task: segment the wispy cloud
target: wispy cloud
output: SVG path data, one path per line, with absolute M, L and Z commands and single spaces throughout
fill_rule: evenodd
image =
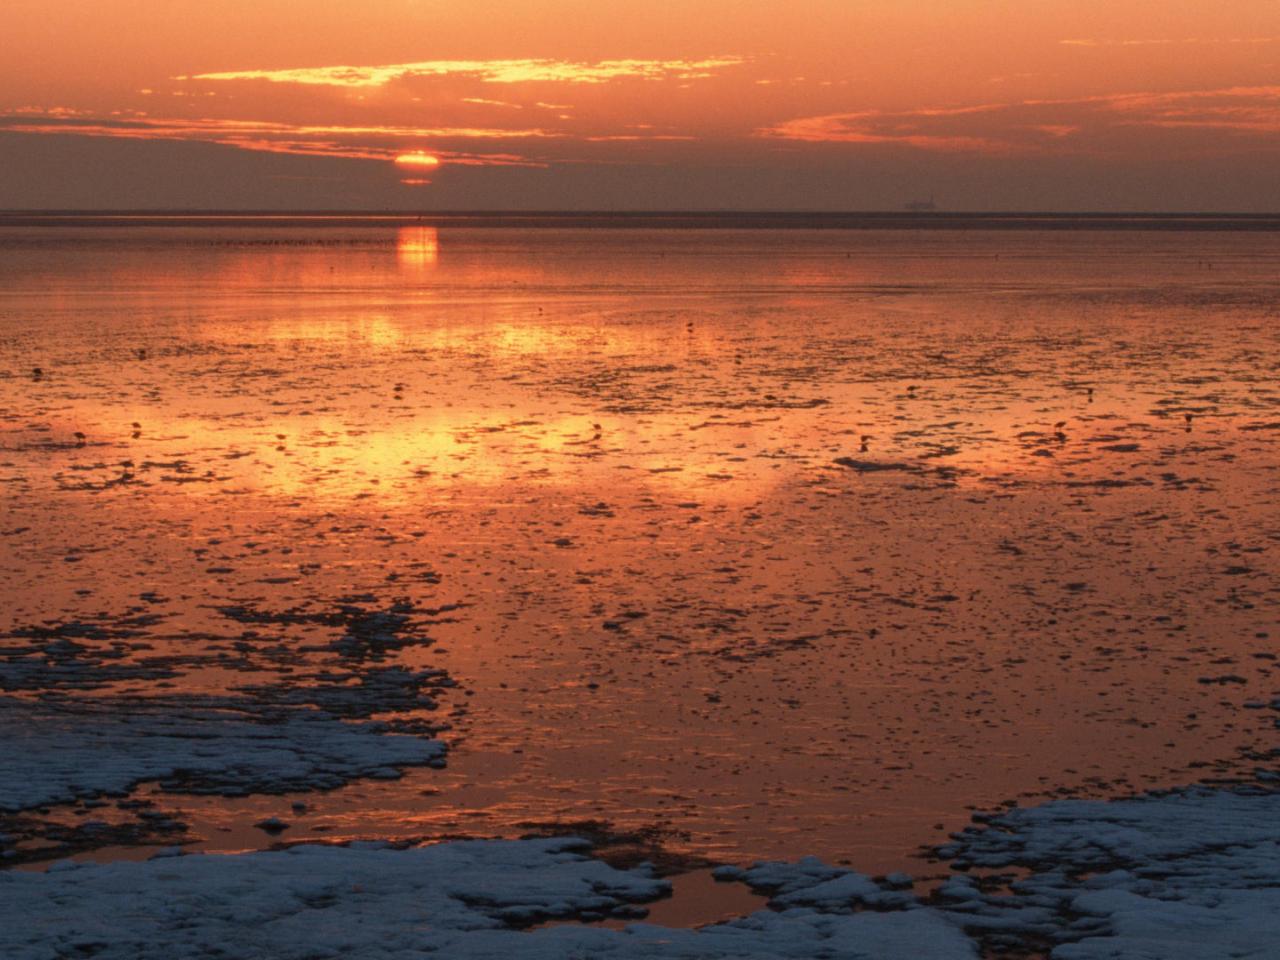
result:
M 965 124 L 956 124 L 957 118 L 969 118 L 979 114 L 1000 112 L 1007 108 L 1004 104 L 945 108 L 930 108 L 900 112 L 865 111 L 796 118 L 756 131 L 756 136 L 814 143 L 878 144 L 902 145 L 935 152 L 1000 153 L 1012 152 L 1018 147 L 1009 141 L 964 129 Z
M 513 129 L 454 127 L 303 125 L 274 122 L 206 118 L 198 119 L 167 119 L 137 115 L 129 117 L 101 117 L 69 116 L 65 111 L 37 114 L 30 109 L 0 115 L 0 131 L 37 134 L 56 134 L 140 140 L 164 140 L 213 143 L 255 151 L 355 159 L 395 161 L 408 147 L 445 142 L 555 139 L 558 134 L 537 128 Z M 453 149 L 432 149 L 432 154 L 445 162 L 457 165 L 521 166 L 546 166 L 539 160 L 511 152 L 472 151 Z
M 758 137 L 813 143 L 896 145 L 930 151 L 990 154 L 1097 152 L 1119 132 L 1139 130 L 1229 131 L 1236 136 L 1230 141 L 1202 141 L 1201 148 L 1221 151 L 1245 144 L 1280 150 L 1280 85 L 1185 91 L 1120 93 L 1071 99 L 1038 100 L 895 112 L 865 111 L 794 118 L 756 131 Z
M 1280 37 L 1186 37 L 1178 38 L 1101 39 L 1097 38 L 1066 39 L 1060 40 L 1059 44 L 1064 46 L 1096 48 L 1105 47 L 1195 46 L 1230 45 L 1262 45 L 1280 42 Z
M 402 80 L 432 77 L 462 77 L 489 83 L 511 84 L 524 83 L 558 83 L 599 84 L 622 79 L 666 79 L 689 80 L 709 77 L 723 69 L 743 64 L 745 58 L 734 56 L 719 56 L 701 59 L 650 60 L 646 59 L 625 59 L 584 62 L 549 59 L 473 60 L 441 60 L 370 66 L 343 65 L 281 69 L 263 69 L 205 73 L 173 78 L 190 81 L 265 81 L 273 83 L 345 87 L 349 88 L 378 87 Z
M 499 100 L 476 97 L 463 97 L 460 102 L 471 104 L 485 106 L 491 106 L 512 109 L 524 109 L 521 104 Z
M 1280 134 L 1280 85 L 1272 86 L 1237 87 L 1200 91 L 1125 95 L 1112 98 L 1107 103 L 1112 112 L 1121 115 L 1121 122 L 1155 127 L 1216 129 L 1265 135 L 1280 150 L 1280 142 L 1275 141 L 1274 134 Z
M 618 142 L 695 142 L 697 138 L 690 135 L 658 134 L 649 134 L 612 134 L 590 135 L 583 138 L 585 142 L 595 143 Z

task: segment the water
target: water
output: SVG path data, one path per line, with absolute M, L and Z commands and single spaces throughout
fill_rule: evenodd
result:
M 0 630 L 79 621 L 118 631 L 120 662 L 164 664 L 170 678 L 105 682 L 94 698 L 226 690 L 307 676 L 334 661 L 314 645 L 333 631 L 320 624 L 235 620 L 230 606 L 268 614 L 411 602 L 432 642 L 387 652 L 382 662 L 445 669 L 457 682 L 431 718 L 452 748 L 448 767 L 301 797 L 159 797 L 210 850 L 243 850 L 273 842 L 252 823 L 279 814 L 294 823 L 287 837 L 517 835 L 551 822 L 606 821 L 619 830 L 647 830 L 668 849 L 730 862 L 811 853 L 867 870 L 926 869 L 910 855 L 967 821 L 969 809 L 1067 792 L 1103 796 L 1245 771 L 1270 719 L 1241 705 L 1277 694 L 1280 406 L 1280 235 L 1263 232 L 892 231 L 523 227 L 395 222 L 7 224 L 0 231 L 0 573 L 6 595 Z

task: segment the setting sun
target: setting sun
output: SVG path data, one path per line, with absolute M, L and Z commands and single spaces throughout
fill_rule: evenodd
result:
M 394 162 L 398 166 L 416 170 L 428 170 L 438 168 L 441 162 L 438 157 L 422 152 L 412 152 L 397 155 Z

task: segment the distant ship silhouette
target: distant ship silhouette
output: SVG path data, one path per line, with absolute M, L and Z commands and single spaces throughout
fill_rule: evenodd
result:
M 938 209 L 932 193 L 928 200 L 915 200 L 905 204 L 905 210 L 912 212 L 933 212 Z

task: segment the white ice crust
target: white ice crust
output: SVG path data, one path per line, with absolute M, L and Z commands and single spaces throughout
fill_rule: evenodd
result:
M 1108 802 L 1071 800 L 1011 811 L 970 832 L 946 852 L 977 868 L 1030 867 L 1033 873 L 1013 886 L 1014 896 L 985 896 L 965 877 L 954 878 L 943 890 L 969 929 L 1004 933 L 1014 943 L 1036 935 L 1054 943 L 1053 960 L 1232 960 L 1280 958 L 1280 793 L 1259 789 L 1214 789 L 1201 787 Z
M 285 851 L 226 856 L 202 855 L 164 857 L 140 863 L 63 864 L 47 873 L 0 872 L 0 955 L 9 960 L 38 960 L 90 956 L 100 960 L 167 960 L 230 955 L 242 960 L 311 960 L 359 957 L 365 960 L 447 957 L 455 960 L 565 960 L 600 957 L 811 960 L 818 956 L 843 960 L 975 960 L 972 942 L 939 913 L 923 909 L 893 913 L 824 914 L 807 909 L 761 912 L 737 921 L 700 930 L 676 930 L 638 923 L 619 931 L 573 924 L 522 931 L 512 926 L 548 918 L 566 918 L 657 898 L 670 888 L 645 869 L 620 871 L 583 855 L 583 841 L 559 840 L 463 841 L 402 850 L 359 845 L 347 848 L 301 846 Z
M 155 781 L 184 792 L 234 794 L 335 788 L 360 777 L 395 778 L 401 766 L 436 763 L 446 754 L 444 744 L 423 737 L 391 734 L 377 723 L 345 721 L 323 711 L 300 707 L 276 713 L 272 718 L 198 706 L 130 709 L 90 708 L 78 700 L 72 708 L 0 696 L 0 813 L 107 794 L 122 794 L 140 782 Z
M 224 856 L 196 855 L 97 865 L 58 864 L 48 874 L 0 872 L 0 956 L 14 960 L 91 956 L 107 960 L 202 957 L 219 947 L 244 960 L 359 956 L 382 960 L 429 956 L 472 958 L 733 958 L 901 960 L 973 960 L 985 946 L 1046 945 L 1055 960 L 1257 960 L 1280 955 L 1280 793 L 1248 788 L 1195 788 L 1117 801 L 1062 801 L 1010 811 L 958 837 L 947 853 L 976 873 L 1018 867 L 1026 874 L 1007 890 L 991 893 L 968 872 L 955 874 L 927 905 L 899 885 L 823 864 L 814 858 L 718 871 L 725 882 L 744 882 L 770 895 L 770 910 L 695 931 L 637 924 L 618 930 L 574 923 L 529 931 L 519 929 L 539 920 L 615 914 L 665 894 L 670 888 L 647 869 L 617 870 L 587 856 L 587 843 L 578 840 L 464 841 L 400 850 L 378 845 L 300 846 L 287 851 Z

